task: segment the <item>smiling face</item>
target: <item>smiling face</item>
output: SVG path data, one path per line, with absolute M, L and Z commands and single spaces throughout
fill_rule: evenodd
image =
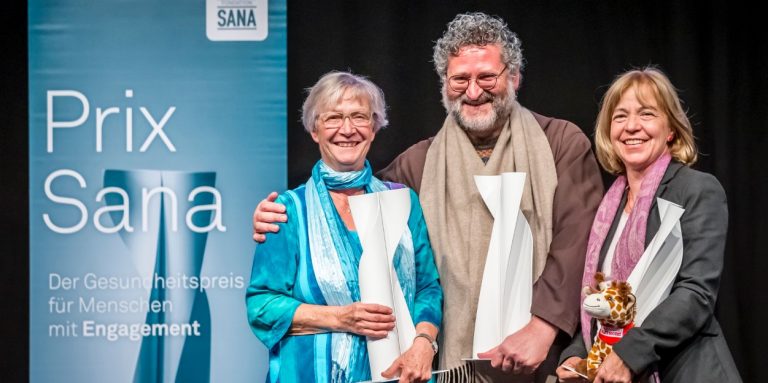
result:
M 367 153 L 375 136 L 372 122 L 365 126 L 355 126 L 353 122 L 354 116 L 359 115 L 368 116 L 370 121 L 371 112 L 368 100 L 358 97 L 353 97 L 348 89 L 336 105 L 331 105 L 319 111 L 315 124 L 315 128 L 311 133 L 313 140 L 318 144 L 322 159 L 327 166 L 337 171 L 355 171 L 363 169 Z M 342 119 L 342 125 L 338 128 L 332 128 L 325 125 L 323 120 L 332 117 L 338 117 L 340 114 Z
M 596 292 L 598 293 L 591 294 L 586 297 L 583 302 L 583 308 L 586 313 L 595 318 L 600 319 L 609 318 L 611 313 L 612 308 L 610 303 L 603 294 L 603 292 Z
M 612 281 L 600 284 L 600 290 L 585 296 L 582 306 L 585 312 L 591 316 L 599 320 L 601 324 L 605 326 L 622 327 L 628 324 L 634 320 L 636 312 L 635 305 L 635 297 L 631 292 L 631 286 L 626 282 L 618 281 L 620 282 Z
M 610 133 L 610 139 L 613 150 L 623 163 L 628 174 L 642 177 L 647 169 L 668 149 L 667 143 L 673 139 L 667 115 L 660 109 L 654 95 L 647 86 L 632 86 L 623 93 L 611 116 Z
M 461 48 L 457 54 L 448 59 L 446 82 L 444 86 L 443 102 L 446 109 L 463 129 L 471 131 L 487 131 L 495 128 L 499 119 L 508 117 L 512 103 L 515 99 L 515 91 L 519 84 L 519 76 L 515 74 L 510 74 L 510 70 L 505 70 L 505 65 L 502 59 L 500 47 L 496 43 L 483 46 L 472 45 Z M 455 91 L 447 84 L 450 78 L 460 78 L 468 80 L 468 88 L 462 92 Z M 498 76 L 495 86 L 491 89 L 487 90 L 480 87 L 476 80 L 491 76 Z M 514 76 L 510 85 L 508 76 Z

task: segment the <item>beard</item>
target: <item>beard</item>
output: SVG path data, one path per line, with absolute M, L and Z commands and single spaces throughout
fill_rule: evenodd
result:
M 496 129 L 497 123 L 501 120 L 506 120 L 511 113 L 516 97 L 514 87 L 509 83 L 505 94 L 495 95 L 488 91 L 484 90 L 482 95 L 475 100 L 469 99 L 465 93 L 452 100 L 448 98 L 447 90 L 445 84 L 443 87 L 443 104 L 447 112 L 452 115 L 457 123 L 463 130 L 480 133 Z M 462 105 L 480 105 L 491 102 L 491 110 L 482 115 L 474 116 L 469 116 L 462 113 Z

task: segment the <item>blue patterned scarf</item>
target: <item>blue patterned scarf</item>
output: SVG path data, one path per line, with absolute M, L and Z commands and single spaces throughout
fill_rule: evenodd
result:
M 363 170 L 350 172 L 337 172 L 330 168 L 320 159 L 313 168 L 312 177 L 307 181 L 305 196 L 307 207 L 307 218 L 310 250 L 315 277 L 327 304 L 333 306 L 341 306 L 360 301 L 358 278 L 358 267 L 359 263 L 343 222 L 337 212 L 328 190 L 339 190 L 364 188 L 366 192 L 376 192 L 390 190 L 385 184 L 373 176 L 370 165 L 367 159 Z M 346 333 L 332 333 L 332 348 L 333 369 L 329 382 L 352 382 L 369 379 L 369 374 L 359 375 L 368 371 L 365 338 Z M 413 312 L 415 285 L 415 266 L 413 246 L 410 230 L 406 230 L 395 255 L 395 267 L 410 311 Z

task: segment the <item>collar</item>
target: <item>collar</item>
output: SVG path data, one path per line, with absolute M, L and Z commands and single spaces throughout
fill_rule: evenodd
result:
M 607 344 L 612 346 L 619 341 L 624 337 L 628 331 L 634 327 L 634 322 L 631 322 L 622 328 L 603 326 L 600 329 L 597 337 Z
M 651 209 L 654 209 L 656 203 L 655 199 L 661 196 L 666 189 L 668 184 L 675 176 L 685 165 L 677 161 L 673 158 L 670 162 L 666 171 L 661 181 L 654 198 Z

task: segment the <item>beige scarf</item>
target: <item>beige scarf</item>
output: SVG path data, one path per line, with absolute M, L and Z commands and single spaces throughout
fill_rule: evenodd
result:
M 452 369 L 462 364 L 461 358 L 471 357 L 478 297 L 493 224 L 493 218 L 482 200 L 474 181 L 474 175 L 498 175 L 504 172 L 523 172 L 527 174 L 521 208 L 532 229 L 534 241 L 534 281 L 540 276 L 545 264 L 552 236 L 552 209 L 557 177 L 553 156 L 547 138 L 532 113 L 515 102 L 509 121 L 504 126 L 489 160 L 484 164 L 466 134 L 449 114 L 428 150 L 422 180 L 420 197 L 445 296 L 440 364 L 440 369 Z

